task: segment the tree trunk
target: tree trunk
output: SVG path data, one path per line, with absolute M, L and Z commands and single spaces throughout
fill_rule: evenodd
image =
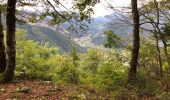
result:
M 162 78 L 163 74 L 162 61 L 160 48 L 159 47 L 159 42 L 158 37 L 155 33 L 156 44 L 157 54 L 159 66 L 159 74 Z
M 163 75 L 163 70 L 162 63 L 161 52 L 159 47 L 159 43 L 158 34 L 161 35 L 162 34 L 160 29 L 159 26 L 160 22 L 160 18 L 159 5 L 157 1 L 158 0 L 154 0 L 155 7 L 157 15 L 157 23 L 155 24 L 156 28 L 156 29 L 154 30 L 158 32 L 155 32 L 156 43 L 156 47 L 158 52 L 158 58 L 160 71 L 159 73 L 161 78 Z
M 2 74 L 1 78 L 1 82 L 4 83 L 10 82 L 12 81 L 14 77 L 14 73 L 16 61 L 15 57 L 16 53 L 16 46 L 15 31 L 16 26 L 15 25 L 16 21 L 15 14 L 16 0 L 8 0 L 7 3 L 7 10 L 6 8 L 7 14 L 6 19 L 7 31 L 6 40 L 7 38 L 6 43 L 7 47 L 6 51 L 7 55 L 7 66 L 6 71 Z
M 1 7 L 0 10 L 0 73 L 3 73 L 5 71 L 6 67 L 6 58 L 5 47 L 4 40 L 3 27 L 1 19 Z
M 133 24 L 134 22 L 133 27 L 133 42 L 132 55 L 130 63 L 130 67 L 128 75 L 128 83 L 132 83 L 132 80 L 133 82 L 136 76 L 137 71 L 138 59 L 140 44 L 139 28 L 139 20 L 138 5 L 137 0 L 131 0 L 132 11 L 133 17 Z
M 170 69 L 170 59 L 167 49 L 167 45 L 165 40 L 162 40 L 162 41 L 164 48 L 164 52 L 166 59 L 167 60 L 169 69 Z

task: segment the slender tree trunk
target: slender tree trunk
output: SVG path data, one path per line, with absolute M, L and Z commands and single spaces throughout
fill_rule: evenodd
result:
M 5 47 L 4 40 L 3 27 L 1 19 L 1 7 L 0 10 L 0 73 L 3 73 L 5 71 L 6 67 L 6 58 Z
M 167 49 L 167 45 L 165 40 L 162 40 L 162 41 L 164 48 L 164 52 L 166 59 L 167 60 L 169 69 L 170 69 L 170 59 Z
M 159 74 L 162 78 L 163 74 L 162 61 L 160 48 L 159 47 L 159 43 L 157 35 L 155 33 L 156 44 L 157 54 L 159 66 Z
M 160 72 L 159 73 L 162 78 L 163 74 L 163 70 L 162 63 L 161 52 L 159 47 L 158 34 L 161 35 L 162 34 L 160 28 L 159 27 L 160 21 L 160 17 L 159 4 L 157 1 L 158 0 L 154 0 L 155 7 L 157 15 L 157 23 L 155 24 L 156 28 L 155 30 L 157 31 L 156 36 L 155 34 L 156 42 L 156 47 L 158 52 L 158 56 L 159 64 Z
M 133 42 L 132 55 L 130 63 L 130 67 L 128 75 L 128 83 L 132 83 L 132 80 L 133 82 L 136 76 L 137 71 L 138 59 L 140 44 L 139 28 L 139 20 L 138 5 L 137 0 L 131 0 L 132 11 L 133 17 L 133 24 L 134 22 L 133 27 Z
M 15 59 L 16 51 L 16 45 L 15 34 L 15 30 L 16 26 L 15 25 L 16 21 L 15 14 L 16 0 L 8 0 L 7 3 L 7 10 L 6 8 L 7 14 L 6 19 L 7 31 L 6 40 L 7 38 L 6 43 L 7 47 L 6 51 L 7 55 L 7 66 L 6 70 L 2 75 L 0 78 L 1 78 L 1 82 L 4 83 L 10 82 L 12 81 L 14 77 L 14 73 L 16 61 Z

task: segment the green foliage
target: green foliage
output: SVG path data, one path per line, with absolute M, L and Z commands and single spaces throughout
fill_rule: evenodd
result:
M 106 91 L 116 91 L 125 84 L 124 83 L 124 82 L 126 78 L 127 68 L 123 66 L 123 63 L 121 59 L 117 59 L 117 58 L 121 58 L 120 56 L 116 56 L 117 54 L 117 52 L 116 51 L 112 51 L 108 57 L 105 61 L 106 62 L 102 65 L 101 66 L 98 70 L 98 72 L 96 78 L 96 82 L 98 83 L 96 83 L 100 90 L 101 89 L 102 89 Z
M 131 100 L 131 99 L 135 99 L 135 100 L 140 98 L 143 97 L 147 96 L 148 97 L 154 97 L 160 92 L 161 92 L 160 86 L 157 84 L 157 80 L 155 80 L 150 77 L 149 76 L 145 69 L 143 68 L 138 70 L 138 75 L 137 73 L 136 79 L 133 84 L 135 85 L 127 85 L 126 87 L 122 86 L 121 87 L 117 92 L 113 92 L 113 96 L 117 99 L 127 99 L 127 98 Z
M 152 39 L 150 37 L 149 41 L 147 38 L 142 37 L 141 40 L 141 45 L 139 55 L 139 63 L 138 72 L 135 83 L 133 84 L 135 84 L 134 88 L 135 88 L 136 93 L 138 93 L 138 96 L 145 96 L 143 95 L 153 96 L 157 95 L 157 93 L 161 92 L 161 90 L 159 84 L 157 84 L 157 81 L 160 79 L 159 74 L 159 69 L 157 55 L 157 51 L 154 45 L 155 45 Z M 166 66 L 166 61 L 162 60 L 163 62 L 163 67 Z M 164 58 L 164 57 L 162 54 L 161 56 Z M 162 50 L 161 48 L 160 50 Z
M 80 61 L 79 56 L 75 47 L 74 46 L 70 53 L 70 56 L 65 56 L 57 57 L 57 55 L 54 59 L 56 64 L 55 70 L 54 68 L 52 72 L 53 74 L 53 80 L 58 82 L 61 83 L 71 83 L 78 84 L 80 82 L 80 78 L 78 77 L 80 77 L 79 73 L 80 75 L 78 68 L 79 62 L 78 64 L 79 59 Z
M 100 51 L 96 49 L 89 49 L 85 55 L 84 54 L 82 59 L 84 60 L 81 62 L 83 70 L 87 73 L 92 74 L 96 74 L 98 68 L 102 62 L 104 58 L 103 59 L 104 56 L 101 51 Z
M 2 14 L 5 14 L 6 13 L 6 9 L 7 5 L 5 4 L 0 4 L 0 9 Z
M 81 65 L 81 74 L 84 79 L 83 81 L 87 84 L 91 84 L 96 88 L 101 91 L 117 91 L 122 85 L 123 87 L 126 77 L 127 68 L 122 64 L 125 63 L 121 54 L 123 54 L 115 50 L 111 51 L 108 53 L 105 52 L 101 50 L 100 51 L 97 49 L 89 49 L 87 53 L 88 54 L 82 55 L 84 59 L 82 60 Z
M 44 20 L 47 16 L 49 16 L 53 18 L 50 20 L 50 24 L 53 25 L 61 23 L 63 23 L 70 20 L 74 15 L 69 13 L 69 12 L 64 11 L 60 12 L 60 15 L 54 11 L 55 12 L 50 12 L 49 11 L 42 13 L 40 16 L 40 20 Z M 64 15 L 64 19 L 63 17 Z
M 154 45 L 154 41 L 153 40 L 149 40 L 147 41 L 143 36 L 141 39 L 141 43 L 144 43 L 142 44 L 141 45 L 139 53 L 139 66 L 140 66 L 146 69 L 146 70 L 149 74 L 149 71 L 156 73 L 155 74 L 159 71 L 158 66 L 155 66 L 157 61 L 156 56 L 157 58 L 157 51 Z
M 93 8 L 95 5 L 96 4 L 100 2 L 100 0 L 75 0 L 76 4 L 75 2 L 75 7 L 79 10 L 80 14 L 80 19 L 83 20 L 90 18 L 90 17 L 94 12 L 93 13 Z
M 107 48 L 112 48 L 121 47 L 122 43 L 122 39 L 117 35 L 115 33 L 114 34 L 112 30 L 107 30 L 109 31 L 105 31 L 104 34 L 106 35 L 107 39 L 106 43 L 103 45 Z
M 159 1 L 160 4 L 160 8 L 166 10 L 170 10 L 169 6 L 170 2 L 170 0 L 163 0 Z
M 168 22 L 169 23 L 165 23 L 164 27 L 162 27 L 163 32 L 162 37 L 159 38 L 163 39 L 168 40 L 170 39 L 170 33 L 169 35 L 170 31 L 170 23 Z
M 38 16 L 38 15 L 33 13 L 29 15 L 31 16 L 30 17 L 28 21 L 32 23 L 36 23 L 40 20 L 38 18 L 37 20 Z
M 156 95 L 156 93 L 157 93 L 159 88 L 158 85 L 157 83 L 156 85 L 156 81 L 151 79 L 148 74 L 146 70 L 147 69 L 142 68 L 140 69 L 139 69 L 136 79 L 134 88 L 135 86 L 136 90 L 136 91 L 140 97 L 141 96 L 148 95 L 149 96 Z
M 77 69 L 68 57 L 69 56 L 58 56 L 54 57 L 52 61 L 54 61 L 56 66 L 51 70 L 52 76 L 53 81 L 61 83 L 72 83 L 77 84 L 79 81 L 79 73 Z
M 73 47 L 70 53 L 70 55 L 72 62 L 75 67 L 78 67 L 78 62 L 80 59 L 76 48 L 74 47 Z
M 17 72 L 21 72 L 35 77 L 48 78 L 52 78 L 53 81 L 57 81 L 57 82 L 61 81 L 62 82 L 73 83 L 77 84 L 79 81 L 79 74 L 77 68 L 77 62 L 79 59 L 77 52 L 74 48 L 70 55 L 71 56 L 66 56 L 58 55 L 58 50 L 57 48 L 53 48 L 48 46 L 48 43 L 41 43 L 35 42 L 31 40 L 27 40 L 25 37 L 25 31 L 23 30 L 18 30 L 17 33 L 17 55 L 16 53 L 17 59 L 17 69 L 16 67 Z
M 157 75 L 159 68 L 157 65 L 157 59 L 156 50 L 152 39 L 148 40 L 142 36 L 141 41 L 141 47 L 139 57 L 139 62 L 138 73 L 134 82 L 134 85 L 129 87 L 124 87 L 125 85 L 127 74 L 129 64 L 130 50 L 124 50 L 118 51 L 113 48 L 110 50 L 97 49 L 95 48 L 88 49 L 87 53 L 81 54 L 78 53 L 75 47 L 73 47 L 70 53 L 60 54 L 57 48 L 49 47 L 48 43 L 41 43 L 35 42 L 31 40 L 26 39 L 26 35 L 24 30 L 19 29 L 17 32 L 17 51 L 16 55 L 17 57 L 17 61 L 16 72 L 22 73 L 36 77 L 50 79 L 54 82 L 62 84 L 81 84 L 89 86 L 88 92 L 101 91 L 107 93 L 111 93 L 112 96 L 117 99 L 137 99 L 144 96 L 157 96 L 157 98 L 165 98 L 169 96 L 169 93 L 163 93 L 164 89 L 164 86 L 160 86 L 159 81 L 166 83 L 168 88 L 169 80 L 168 75 L 160 80 Z M 162 60 L 165 67 L 166 60 Z M 119 40 L 120 39 L 113 35 L 113 37 Z M 109 35 L 113 33 L 112 32 L 108 32 Z
M 123 84 L 125 80 L 124 77 L 125 79 L 125 73 L 122 69 L 116 70 L 117 69 L 121 67 L 121 66 L 120 64 L 116 62 L 117 63 L 111 66 L 109 65 L 111 64 L 107 63 L 101 67 L 99 71 L 97 77 L 97 82 L 98 80 L 97 85 L 99 88 L 100 89 L 102 89 L 106 91 L 111 91 L 116 90 L 122 86 L 123 86 Z
M 49 48 L 48 44 L 46 43 L 44 43 L 40 44 L 31 40 L 27 40 L 25 37 L 25 31 L 23 30 L 17 30 L 17 50 L 16 54 L 17 64 L 16 70 L 25 74 L 28 74 L 32 76 L 40 77 L 44 78 L 45 77 L 49 77 L 49 70 L 53 63 L 50 61 L 50 57 L 54 56 L 58 50 L 57 48 Z

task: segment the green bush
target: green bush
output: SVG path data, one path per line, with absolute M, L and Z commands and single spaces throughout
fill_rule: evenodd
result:
M 110 65 L 112 64 L 107 63 L 102 66 L 101 67 L 98 72 L 97 77 L 96 75 L 97 79 L 97 83 L 95 84 L 97 84 L 99 88 L 109 91 L 116 90 L 121 86 L 123 86 L 123 84 L 125 80 L 125 78 L 126 78 L 124 69 L 120 68 L 123 66 L 119 63 L 117 62 L 116 61 L 114 65 Z
M 123 64 L 120 54 L 119 55 L 117 51 L 112 51 L 111 54 L 114 54 L 112 55 L 109 54 L 108 58 L 106 59 L 104 64 L 101 65 L 98 69 L 96 76 L 94 80 L 96 80 L 96 83 L 95 83 L 98 88 L 106 91 L 114 91 L 118 89 L 124 85 L 124 82 L 126 78 L 127 68 L 123 66 Z M 119 58 L 121 59 L 116 59 Z
M 37 77 L 45 78 L 50 77 L 49 71 L 51 66 L 53 65 L 53 62 L 50 61 L 50 58 L 54 56 L 58 50 L 57 48 L 53 48 L 49 47 L 47 43 L 41 43 L 35 42 L 31 40 L 27 40 L 25 36 L 25 31 L 20 29 L 21 30 L 17 30 L 17 45 L 16 50 L 17 48 L 16 57 L 16 71 L 22 73 L 27 74 L 32 76 Z
M 100 50 L 96 49 L 92 48 L 94 49 L 88 49 L 87 53 L 83 55 L 82 56 L 81 66 L 84 72 L 90 74 L 96 74 L 97 72 L 97 70 L 103 62 L 104 58 L 103 52 Z
M 17 60 L 16 67 L 16 72 L 40 78 L 50 79 L 54 82 L 58 83 L 77 84 L 83 84 L 90 87 L 89 91 L 93 92 L 97 90 L 104 92 L 108 92 L 112 94 L 113 98 L 120 99 L 137 99 L 145 96 L 152 97 L 158 95 L 157 98 L 161 100 L 162 99 L 166 100 L 169 96 L 169 92 L 165 92 L 165 86 L 160 83 L 161 81 L 166 82 L 167 87 L 169 87 L 170 79 L 168 75 L 164 74 L 164 78 L 158 78 L 159 68 L 157 65 L 157 58 L 156 51 L 154 47 L 150 47 L 147 45 L 141 45 L 139 57 L 139 63 L 137 75 L 133 85 L 129 87 L 124 87 L 125 85 L 129 65 L 130 51 L 126 50 L 119 51 L 112 49 L 113 50 L 90 49 L 84 54 L 79 54 L 75 48 L 69 53 L 63 54 L 59 54 L 57 48 L 49 47 L 48 43 L 39 43 L 31 40 L 27 40 L 25 36 L 25 31 L 20 29 L 17 32 L 17 43 L 16 62 Z M 168 68 L 168 63 L 163 59 L 164 72 Z
M 58 57 L 56 56 L 53 61 L 55 62 L 55 66 L 54 69 L 51 70 L 52 76 L 53 81 L 61 83 L 71 83 L 78 84 L 80 79 L 79 78 L 79 72 L 78 70 L 70 60 L 71 59 L 67 56 L 58 56 Z
M 136 90 L 136 92 L 137 92 L 139 97 L 146 96 L 155 96 L 156 94 L 157 92 L 158 94 L 159 88 L 159 87 L 156 81 L 157 80 L 155 80 L 150 77 L 149 76 L 147 72 L 144 68 L 140 68 L 138 71 L 138 73 L 135 81 L 134 86 Z

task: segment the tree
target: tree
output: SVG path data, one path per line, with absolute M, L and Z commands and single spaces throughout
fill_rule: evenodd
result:
M 73 47 L 70 53 L 70 57 L 72 58 L 72 62 L 75 68 L 79 67 L 78 66 L 78 62 L 77 64 L 78 60 L 80 60 L 76 47 Z
M 161 56 L 161 49 L 162 49 L 159 44 L 161 41 L 163 45 L 163 51 L 167 62 L 169 67 L 170 67 L 170 63 L 169 56 L 167 48 L 167 42 L 166 44 L 168 34 L 167 33 L 165 29 L 166 29 L 168 25 L 165 21 L 169 21 L 169 13 L 168 15 L 167 10 L 169 10 L 169 5 L 166 5 L 170 2 L 168 0 L 162 1 L 152 0 L 154 1 L 150 1 L 146 4 L 142 6 L 140 10 L 141 20 L 141 28 L 152 33 L 153 36 L 155 40 L 155 45 L 157 52 L 156 52 L 159 69 L 159 75 L 162 76 L 163 76 L 163 60 Z M 149 28 L 145 26 L 147 26 L 152 26 Z M 163 28 L 161 27 L 164 26 Z
M 1 77 L 0 81 L 4 83 L 9 82 L 11 82 L 13 80 L 15 67 L 16 62 L 15 57 L 16 51 L 15 47 L 16 48 L 15 32 L 16 25 L 15 27 L 16 20 L 15 16 L 16 0 L 9 0 L 7 1 L 7 5 L 6 14 L 7 12 L 6 19 L 7 30 L 6 39 L 7 39 L 6 42 L 7 47 L 6 49 L 7 59 L 7 63 L 6 67 L 7 67 L 4 73 L 2 75 L 1 73 L 0 79 Z
M 15 15 L 16 9 L 16 0 L 7 0 L 7 4 L 5 4 L 7 8 L 5 13 L 6 13 L 7 16 L 6 17 L 7 32 L 6 39 L 6 54 L 7 58 L 6 71 L 1 74 L 0 75 L 0 82 L 2 82 L 4 83 L 12 81 L 12 80 L 14 76 L 15 67 L 16 61 L 15 54 L 16 56 L 16 48 L 15 31 L 15 27 L 16 19 Z M 48 0 L 46 1 L 40 2 L 42 1 L 40 0 L 34 1 L 22 0 L 18 0 L 17 5 L 20 6 L 25 6 L 25 5 L 29 6 L 33 6 L 35 7 L 37 3 L 41 2 L 46 11 L 45 14 L 47 14 L 43 17 L 42 16 L 40 17 L 44 18 L 49 14 L 53 17 L 57 20 L 58 20 L 57 17 L 59 16 L 68 21 L 71 19 L 69 18 L 67 18 L 63 15 L 58 12 L 55 8 L 57 8 L 54 6 L 58 6 L 58 4 L 57 2 L 60 4 L 70 12 L 70 10 L 69 10 L 58 1 L 57 1 L 54 0 L 55 5 L 51 5 L 53 4 Z M 94 0 L 86 0 L 83 2 L 78 1 L 80 0 L 76 0 L 76 4 L 86 4 L 82 6 L 85 8 L 81 9 L 80 5 L 79 7 L 77 8 L 82 10 L 81 11 L 84 11 L 86 7 L 91 7 L 85 12 L 79 12 L 81 13 L 80 15 L 84 14 L 82 13 L 89 14 L 89 12 L 91 16 L 92 8 L 98 1 Z M 24 22 L 29 19 L 31 18 L 25 18 L 23 19 L 17 19 L 17 21 L 23 20 Z M 52 7 L 53 11 L 51 13 L 50 10 Z M 33 18 L 37 18 L 34 15 L 36 14 L 33 14 Z M 53 15 L 59 15 L 57 16 L 52 16 Z M 71 14 L 73 14 L 72 11 Z
M 73 1 L 75 2 L 75 9 L 76 7 L 79 11 L 80 15 L 80 19 L 83 20 L 91 18 L 90 17 L 94 12 L 93 13 L 93 8 L 96 4 L 100 2 L 100 0 L 77 0 Z
M 87 54 L 85 55 L 84 55 L 83 59 L 84 59 L 82 63 L 83 67 L 83 69 L 87 72 L 85 73 L 96 74 L 97 73 L 97 69 L 98 69 L 103 60 L 104 55 L 103 54 L 101 50 L 100 51 L 94 48 L 89 49 L 87 50 Z
M 138 59 L 140 44 L 139 28 L 139 20 L 138 5 L 137 0 L 131 0 L 132 11 L 133 19 L 133 42 L 132 55 L 130 63 L 130 67 L 128 75 L 128 83 L 133 83 L 131 82 L 135 79 L 137 71 Z
M 156 27 L 154 34 L 155 33 L 154 37 L 155 36 L 156 41 L 156 45 L 158 53 L 158 57 L 160 70 L 160 76 L 164 75 L 163 74 L 163 70 L 162 65 L 161 53 L 160 55 L 161 52 L 159 48 L 159 43 L 158 36 L 155 34 L 161 34 L 160 27 L 159 29 L 160 19 L 160 13 L 158 3 L 156 0 L 154 0 L 154 3 L 156 11 L 156 17 L 157 21 L 155 25 Z M 162 40 L 163 42 L 164 44 L 164 40 Z M 165 43 L 164 46 L 166 45 Z
M 103 45 L 107 48 L 114 48 L 114 47 L 118 48 L 122 46 L 123 46 L 122 41 L 122 39 L 116 34 L 112 32 L 114 31 L 110 30 L 107 30 L 109 31 L 105 31 L 104 34 L 105 34 L 107 38 L 105 39 L 107 39 L 105 44 Z
M 3 27 L 1 19 L 1 6 L 0 9 L 0 73 L 3 73 L 5 71 L 6 67 L 6 56 L 5 49 L 4 38 Z

